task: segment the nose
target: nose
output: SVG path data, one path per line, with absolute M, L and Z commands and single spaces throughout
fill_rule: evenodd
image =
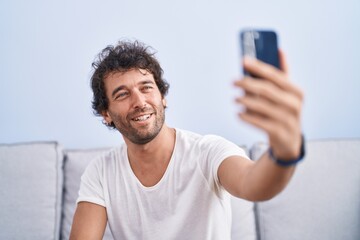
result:
M 131 99 L 132 97 L 132 107 L 135 108 L 144 108 L 142 107 L 146 106 L 146 99 L 144 94 L 138 91 L 134 91 L 132 94 Z

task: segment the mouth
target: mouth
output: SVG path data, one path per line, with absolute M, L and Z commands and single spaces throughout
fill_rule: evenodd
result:
M 131 119 L 132 121 L 139 122 L 143 122 L 149 119 L 153 114 L 152 112 L 151 114 L 147 114 L 141 115 Z

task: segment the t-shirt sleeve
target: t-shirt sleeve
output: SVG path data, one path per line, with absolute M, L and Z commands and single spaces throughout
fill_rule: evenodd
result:
M 203 168 L 204 175 L 209 183 L 214 189 L 217 193 L 221 192 L 220 190 L 222 187 L 218 178 L 218 169 L 220 165 L 223 161 L 229 157 L 234 156 L 240 156 L 244 158 L 249 159 L 244 150 L 235 144 L 221 137 L 212 135 L 207 135 L 209 136 L 205 136 L 201 143 L 203 155 L 200 163 L 202 170 Z
M 77 203 L 82 202 L 89 202 L 97 204 L 105 207 L 104 192 L 102 182 L 102 172 L 103 174 L 102 168 L 103 168 L 101 159 L 96 159 L 89 164 L 83 174 L 81 178 L 81 180 L 78 199 L 77 198 Z

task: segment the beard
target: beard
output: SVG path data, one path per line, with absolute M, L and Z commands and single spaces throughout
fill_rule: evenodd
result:
M 165 108 L 160 102 L 159 106 L 151 107 L 138 108 L 131 112 L 126 116 L 122 116 L 116 113 L 111 113 L 113 122 L 117 129 L 122 135 L 133 143 L 139 145 L 143 145 L 153 140 L 159 133 L 164 123 L 165 119 Z M 136 116 L 143 113 L 144 114 L 151 114 L 150 118 L 155 117 L 150 123 L 143 126 L 138 126 L 136 127 L 131 124 L 134 122 L 135 115 Z

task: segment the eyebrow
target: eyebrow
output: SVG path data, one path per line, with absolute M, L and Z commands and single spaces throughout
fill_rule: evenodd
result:
M 152 85 L 156 84 L 152 81 L 150 80 L 145 80 L 143 81 L 142 81 L 138 84 L 141 85 L 152 84 Z
M 125 85 L 121 85 L 117 87 L 112 91 L 111 97 L 112 96 L 113 98 L 116 94 L 118 92 L 126 88 Z M 138 85 L 145 85 L 150 84 L 154 85 L 155 83 L 153 81 L 149 80 L 145 80 L 140 82 L 139 81 Z
M 126 86 L 122 85 L 120 86 L 119 86 L 113 90 L 112 95 L 113 98 L 116 94 L 118 92 L 124 89 L 125 87 Z

